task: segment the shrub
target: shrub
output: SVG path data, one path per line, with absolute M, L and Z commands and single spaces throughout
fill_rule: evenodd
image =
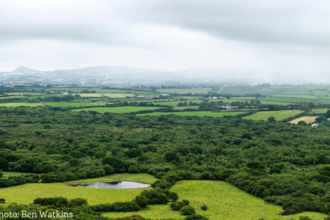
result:
M 170 205 L 171 209 L 177 211 L 178 211 L 183 207 L 187 205 L 183 202 L 172 202 Z
M 133 216 L 129 216 L 128 219 L 129 220 L 143 220 L 146 218 L 141 217 L 143 216 L 137 215 L 131 215 Z
M 208 208 L 205 204 L 201 206 L 201 209 L 204 211 L 206 211 Z
M 178 194 L 174 192 L 169 192 L 168 198 L 173 202 L 177 201 L 179 198 Z
M 87 200 L 82 198 L 74 198 L 76 199 L 71 199 L 69 203 L 69 206 L 72 207 L 76 207 L 86 205 L 88 205 Z
M 189 201 L 185 199 L 184 199 L 181 201 L 187 205 L 189 205 Z
M 195 214 L 191 215 L 190 215 L 183 219 L 186 220 L 210 220 L 208 218 L 201 215 Z
M 1 198 L 0 199 L 0 204 L 4 204 L 5 203 L 5 199 Z
M 300 215 L 299 220 L 313 220 L 307 216 L 301 216 Z
M 186 206 L 182 208 L 181 207 L 180 212 L 184 215 L 190 215 L 195 214 L 195 209 L 191 206 Z
M 38 204 L 43 206 L 52 205 L 57 207 L 68 206 L 68 202 L 69 203 L 67 199 L 63 197 L 55 197 L 51 198 L 39 198 L 35 199 L 33 203 L 36 204 Z
M 139 195 L 135 197 L 135 200 L 140 207 L 143 208 L 147 206 L 149 199 L 144 196 Z
M 138 211 L 141 209 L 139 205 L 138 205 L 136 201 L 131 201 L 133 202 L 118 202 L 110 204 L 103 204 L 92 206 L 91 207 L 93 211 L 98 212 L 127 212 Z

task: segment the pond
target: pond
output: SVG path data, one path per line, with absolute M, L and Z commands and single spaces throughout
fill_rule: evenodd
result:
M 141 183 L 135 182 L 123 181 L 120 181 L 116 182 L 99 182 L 87 184 L 81 184 L 76 186 L 78 187 L 95 188 L 143 188 L 150 187 L 150 185 L 148 184 Z

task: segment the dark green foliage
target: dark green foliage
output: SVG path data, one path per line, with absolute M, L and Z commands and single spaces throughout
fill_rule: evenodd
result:
M 184 220 L 210 220 L 206 217 L 201 215 L 195 214 L 191 215 L 190 215 L 184 218 Z
M 96 212 L 128 212 L 139 211 L 140 209 L 140 207 L 137 202 L 133 201 L 131 202 L 118 202 L 110 204 L 103 204 L 91 206 L 92 210 Z
M 187 205 L 183 202 L 172 202 L 170 205 L 171 209 L 177 211 L 178 211 L 183 207 Z
M 74 198 L 76 199 L 71 199 L 68 204 L 70 207 L 76 207 L 88 205 L 87 200 L 82 198 Z
M 189 201 L 185 199 L 184 199 L 181 201 L 187 205 L 189 205 Z
M 139 195 L 135 197 L 135 200 L 137 203 L 141 208 L 145 208 L 147 206 L 148 202 L 148 198 L 144 196 Z
M 58 207 L 67 206 L 69 203 L 67 199 L 63 197 L 55 197 L 51 198 L 38 198 L 34 200 L 33 204 L 38 204 L 43 206 L 52 205 Z
M 178 194 L 174 192 L 170 192 L 168 193 L 168 197 L 172 203 L 173 202 L 174 202 L 178 200 L 179 198 Z
M 0 199 L 0 204 L 5 204 L 5 199 L 1 198 Z
M 191 206 L 187 205 L 189 206 L 184 206 L 184 207 L 180 209 L 181 214 L 186 215 L 191 215 L 195 214 L 195 209 Z
M 201 209 L 204 211 L 206 211 L 208 208 L 205 204 L 201 206 Z

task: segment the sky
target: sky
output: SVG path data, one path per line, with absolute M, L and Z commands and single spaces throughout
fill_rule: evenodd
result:
M 0 71 L 9 71 L 21 66 L 42 70 L 69 69 L 97 66 L 125 66 L 169 70 L 180 70 L 192 68 L 209 68 L 232 69 L 238 72 L 250 71 L 270 77 L 317 77 L 322 81 L 330 72 L 330 2 L 325 0 L 216 0 L 78 0 L 0 0 Z

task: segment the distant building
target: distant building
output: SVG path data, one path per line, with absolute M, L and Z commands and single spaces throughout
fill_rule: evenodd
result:
M 313 122 L 312 127 L 316 127 L 319 126 L 319 123 L 314 123 Z
M 162 94 L 159 96 L 168 97 L 171 95 L 167 94 Z
M 217 99 L 217 97 L 213 97 L 213 99 Z
M 223 99 L 223 97 L 221 96 L 219 96 L 219 99 Z
M 70 93 L 66 92 L 63 92 L 60 94 L 64 95 L 68 95 Z

